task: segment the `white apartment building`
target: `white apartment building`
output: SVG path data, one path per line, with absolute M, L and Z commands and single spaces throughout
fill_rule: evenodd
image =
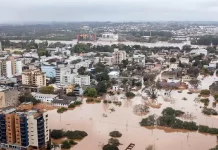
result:
M 61 84 L 70 84 L 74 83 L 75 77 L 78 75 L 74 73 L 71 74 L 67 74 L 63 75 L 63 78 Z
M 28 133 L 29 139 L 28 137 L 29 143 L 29 145 L 37 147 L 41 146 L 41 144 L 42 142 L 43 144 L 45 140 L 45 143 L 49 141 L 49 133 L 48 118 L 48 114 L 47 112 L 43 112 L 43 114 L 33 114 L 35 113 L 34 110 L 30 110 L 27 117 L 28 119 Z M 45 139 L 38 139 L 41 138 L 40 137 Z M 42 126 L 43 128 L 40 127 Z M 40 141 L 41 143 L 39 143 Z
M 136 54 L 138 55 L 133 55 L 133 58 L 134 62 L 135 62 L 139 65 L 145 66 L 145 55 L 140 55 Z
M 22 73 L 22 61 L 20 60 L 16 60 L 15 63 L 15 74 L 17 75 L 21 75 Z
M 6 60 L 6 77 L 10 78 L 13 77 L 12 70 L 12 63 L 9 59 L 7 62 Z
M 64 79 L 64 76 L 67 75 L 71 74 L 71 68 L 69 66 L 65 67 L 66 66 L 62 65 L 56 68 L 56 82 L 62 84 L 64 84 L 66 80 L 64 82 L 65 77 Z
M 113 64 L 121 64 L 123 60 L 126 60 L 127 59 L 126 54 L 126 52 L 124 51 L 119 51 L 119 49 L 114 49 L 114 51 L 112 55 L 113 60 Z
M 73 83 L 80 85 L 80 86 L 85 85 L 90 85 L 90 76 L 82 75 L 75 77 L 75 81 L 74 79 L 75 82 Z

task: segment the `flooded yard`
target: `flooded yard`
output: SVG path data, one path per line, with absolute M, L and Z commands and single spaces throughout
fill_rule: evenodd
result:
M 134 150 L 143 150 L 149 145 L 154 145 L 157 150 L 161 150 L 165 149 L 170 150 L 175 150 L 179 149 L 184 150 L 207 150 L 213 147 L 217 144 L 217 137 L 207 134 L 203 134 L 196 132 L 192 132 L 184 130 L 179 130 L 164 128 L 145 128 L 140 126 L 139 123 L 141 119 L 153 114 L 160 115 L 163 109 L 167 107 L 171 107 L 175 109 L 181 110 L 193 116 L 193 121 L 201 125 L 218 128 L 218 118 L 207 116 L 201 113 L 203 104 L 195 101 L 199 94 L 187 94 L 188 90 L 184 90 L 181 94 L 176 91 L 172 91 L 170 94 L 172 101 L 168 102 L 164 101 L 166 91 L 159 91 L 158 103 L 162 104 L 161 109 L 150 108 L 150 112 L 144 116 L 138 116 L 133 113 L 133 108 L 135 105 L 143 103 L 142 96 L 146 96 L 146 93 L 141 93 L 131 100 L 121 99 L 124 95 L 117 95 L 117 99 L 122 102 L 122 106 L 117 106 L 114 104 L 104 104 L 103 102 L 98 104 L 87 104 L 83 99 L 83 104 L 73 110 L 69 110 L 61 115 L 55 110 L 48 110 L 50 129 L 77 130 L 82 130 L 87 132 L 88 136 L 86 137 L 71 149 L 78 150 L 83 150 L 87 149 L 94 150 L 101 150 L 103 145 L 106 144 L 109 138 L 109 132 L 116 130 L 120 131 L 124 135 L 119 140 L 123 145 L 119 145 L 119 149 L 123 150 L 131 143 L 135 144 Z M 202 80 L 202 88 L 207 88 L 214 81 L 212 76 Z M 213 98 L 209 97 L 210 101 L 209 108 L 212 107 Z M 116 111 L 110 111 L 112 107 Z M 185 96 L 187 100 L 182 100 Z M 218 110 L 218 108 L 214 109 Z

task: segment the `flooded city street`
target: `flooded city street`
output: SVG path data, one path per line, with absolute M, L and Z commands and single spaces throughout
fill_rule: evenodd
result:
M 122 95 L 117 96 L 119 101 L 122 101 L 122 106 L 117 106 L 113 104 L 104 104 L 103 102 L 99 104 L 87 104 L 84 99 L 83 105 L 72 110 L 70 110 L 60 115 L 54 110 L 49 111 L 49 117 L 50 115 L 49 123 L 51 129 L 76 130 L 82 130 L 87 132 L 88 136 L 85 138 L 74 147 L 71 149 L 80 150 L 86 149 L 88 148 L 94 150 L 102 149 L 102 146 L 108 142 L 109 136 L 109 132 L 116 130 L 120 131 L 124 135 L 119 140 L 123 145 L 118 146 L 121 149 L 125 149 L 130 143 L 134 143 L 135 145 L 134 149 L 139 150 L 145 149 L 149 145 L 154 145 L 157 150 L 167 149 L 172 150 L 180 149 L 183 150 L 207 150 L 215 146 L 217 142 L 217 137 L 215 136 L 203 134 L 196 132 L 192 132 L 184 130 L 179 130 L 163 128 L 154 129 L 141 127 L 139 124 L 142 118 L 152 114 L 161 115 L 162 110 L 167 107 L 171 107 L 175 109 L 181 110 L 193 116 L 192 120 L 198 124 L 218 128 L 217 118 L 203 115 L 201 112 L 203 104 L 195 101 L 198 96 L 198 93 L 194 94 L 187 94 L 188 90 L 184 90 L 181 94 L 176 91 L 172 91 L 170 94 L 173 100 L 169 102 L 164 101 L 165 91 L 159 91 L 158 103 L 162 104 L 161 108 L 159 109 L 150 108 L 149 114 L 142 116 L 138 116 L 133 113 L 133 107 L 137 104 L 142 104 L 143 101 L 141 95 L 129 100 L 125 99 L 121 99 Z M 206 77 L 202 82 L 202 86 L 210 84 L 214 81 L 214 77 Z M 210 96 L 210 103 L 208 107 L 212 107 L 213 98 Z M 187 97 L 187 101 L 182 100 L 183 97 Z M 111 112 L 111 108 L 115 108 L 115 112 Z M 146 96 L 146 94 L 142 92 L 142 96 Z M 107 117 L 103 116 L 104 113 Z

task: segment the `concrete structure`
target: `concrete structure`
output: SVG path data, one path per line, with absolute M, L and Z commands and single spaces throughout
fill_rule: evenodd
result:
M 22 84 L 25 85 L 32 85 L 40 87 L 45 86 L 46 86 L 46 77 L 45 73 L 39 70 L 40 69 L 37 69 L 33 70 L 27 70 L 23 71 L 22 76 Z
M 74 86 L 72 85 L 70 85 L 65 88 L 66 92 L 66 94 L 70 93 L 74 91 Z
M 56 69 L 56 83 L 60 83 L 60 84 L 64 83 L 63 79 L 64 80 L 63 76 L 67 74 L 71 74 L 71 68 L 69 67 L 65 67 L 63 64 L 62 66 L 58 66 Z
M 187 56 L 183 56 L 178 59 L 182 62 L 181 63 L 189 64 L 189 57 L 188 56 L 186 57 Z
M 136 62 L 138 65 L 145 66 L 145 55 L 140 55 L 136 54 L 138 55 L 133 55 L 133 59 L 135 63 Z
M 119 77 L 119 72 L 117 71 L 110 71 L 112 72 L 108 73 L 108 75 L 110 79 L 117 78 Z
M 127 59 L 126 54 L 126 52 L 124 51 L 119 51 L 119 49 L 114 49 L 114 51 L 112 55 L 113 60 L 113 64 L 121 64 L 123 60 L 126 60 Z
M 18 105 L 18 101 L 19 93 L 17 89 L 8 87 L 0 87 L 0 108 L 11 106 L 16 106 Z
M 56 72 L 55 68 L 57 68 L 53 65 L 41 65 L 41 69 L 43 73 L 44 71 L 46 73 L 46 77 L 52 78 L 50 77 L 56 77 Z
M 86 85 L 90 85 L 90 76 L 86 75 L 82 75 L 75 77 L 75 82 L 73 83 L 80 85 L 81 86 Z
M 13 77 L 12 70 L 12 62 L 10 61 L 6 61 L 6 77 L 10 78 Z
M 108 33 L 103 33 L 101 38 L 98 39 L 101 41 L 118 41 L 119 37 L 119 35 L 118 34 Z
M 38 100 L 40 100 L 42 102 L 46 102 L 50 103 L 56 98 L 58 98 L 58 95 L 50 94 L 44 94 L 32 92 L 32 94 L 31 92 L 32 96 Z
M 20 60 L 16 60 L 15 63 L 15 75 L 21 75 L 22 73 L 22 61 Z
M 26 110 L 21 110 L 17 109 L 17 110 L 13 107 L 5 107 L 7 108 L 2 108 L 0 111 L 0 122 L 1 126 L 0 131 L 1 129 L 0 136 L 0 143 L 1 143 L 0 147 L 6 149 L 15 149 L 24 150 L 33 149 L 33 148 L 37 150 L 44 148 L 45 148 L 46 144 L 49 140 L 48 116 L 47 112 L 39 112 L 38 110 L 34 109 Z
M 202 54 L 206 56 L 207 56 L 208 52 L 206 49 L 193 49 L 195 50 L 191 50 L 190 53 L 192 55 L 198 55 Z

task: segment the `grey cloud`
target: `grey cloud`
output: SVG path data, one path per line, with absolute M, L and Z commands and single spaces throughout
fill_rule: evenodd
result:
M 0 0 L 1 5 L 0 14 L 0 22 L 17 22 L 40 21 L 152 21 L 183 20 L 206 20 L 217 21 L 217 17 L 215 17 L 218 12 L 218 0 L 184 0 L 180 1 L 176 0 L 18 0 Z

